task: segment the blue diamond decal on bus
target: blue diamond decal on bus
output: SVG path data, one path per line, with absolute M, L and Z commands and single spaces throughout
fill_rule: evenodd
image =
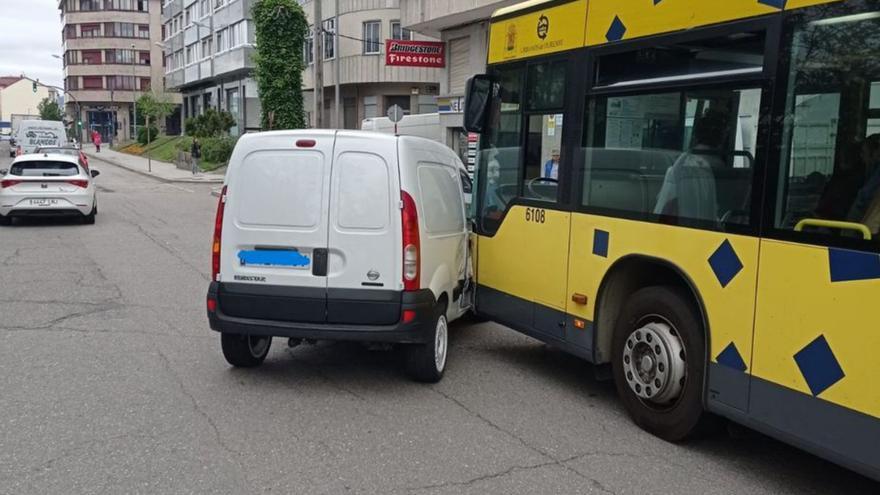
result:
M 593 254 L 603 257 L 608 257 L 608 251 L 610 234 L 606 231 L 596 229 L 594 233 Z
M 757 0 L 759 4 L 761 4 L 776 8 L 781 10 L 785 8 L 787 0 Z
M 726 287 L 742 269 L 743 265 L 729 241 L 725 240 L 713 254 L 709 257 L 708 262 L 715 275 L 722 287 Z
M 610 42 L 613 41 L 618 41 L 622 39 L 626 31 L 626 27 L 625 26 L 618 16 L 615 16 L 606 34 L 606 40 Z
M 824 335 L 820 335 L 793 356 L 812 394 L 817 396 L 842 379 L 845 375 L 828 342 Z
M 880 278 L 880 255 L 875 253 L 871 253 L 834 248 L 829 248 L 829 266 L 831 282 L 842 282 L 877 279 Z
M 739 352 L 735 344 L 732 341 L 716 358 L 717 363 L 742 372 L 746 372 L 747 366 Z

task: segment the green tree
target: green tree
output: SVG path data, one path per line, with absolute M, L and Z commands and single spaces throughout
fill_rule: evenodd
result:
M 308 25 L 305 14 L 296 0 L 257 0 L 252 11 L 256 30 L 255 76 L 262 108 L 262 129 L 296 129 L 305 127 L 305 120 L 302 91 L 303 51 Z
M 210 108 L 198 116 L 185 120 L 185 134 L 196 137 L 201 138 L 217 137 L 228 134 L 230 128 L 236 124 L 234 117 L 229 112 L 223 111 L 218 111 L 212 108 Z
M 152 135 L 151 125 L 151 120 L 154 125 L 152 129 L 155 129 L 155 124 L 159 123 L 168 115 L 174 111 L 175 105 L 166 93 L 158 93 L 151 90 L 140 97 L 137 101 L 137 107 L 138 113 L 144 116 L 146 120 L 146 143 L 151 142 L 156 136 Z
M 46 96 L 38 105 L 38 110 L 42 120 L 60 121 L 63 120 L 63 113 L 57 102 Z

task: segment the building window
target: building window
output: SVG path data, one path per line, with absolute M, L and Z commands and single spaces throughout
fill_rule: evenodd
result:
M 364 118 L 373 118 L 378 117 L 378 96 L 366 96 L 363 98 L 364 108 Z
M 363 23 L 363 54 L 380 54 L 380 21 L 369 21 Z
M 211 9 L 210 0 L 201 0 L 200 3 L 200 17 L 203 18 L 209 15 L 211 11 Z
M 149 29 L 149 25 L 138 25 L 137 36 L 139 38 L 145 39 L 149 39 L 150 37 Z
M 191 24 L 194 17 L 193 15 L 193 11 L 197 6 L 198 5 L 194 4 L 185 9 L 185 14 L 184 21 L 187 26 Z
M 247 42 L 247 21 L 242 21 L 229 26 L 229 47 L 234 48 L 243 45 Z
M 400 21 L 391 21 L 391 29 L 392 39 L 399 40 L 412 40 L 412 34 L 409 29 L 402 28 Z
M 82 51 L 81 55 L 82 63 L 91 65 L 102 64 L 101 51 Z
M 140 51 L 138 55 L 138 63 L 142 65 L 150 65 L 150 52 L 148 51 Z
M 188 65 L 194 63 L 197 49 L 196 48 L 197 45 L 195 43 L 188 45 L 185 49 L 185 63 Z
M 151 79 L 149 78 L 140 78 L 140 90 L 143 91 L 150 91 L 151 87 Z
M 304 44 L 304 54 L 303 58 L 307 66 L 314 62 L 314 27 L 310 26 L 307 33 Z
M 220 53 L 228 49 L 227 43 L 228 39 L 228 28 L 217 30 L 216 35 L 216 39 L 215 43 L 216 53 Z
M 128 49 L 112 49 L 105 52 L 105 63 L 110 64 L 133 64 L 135 59 L 135 51 Z M 145 54 L 149 52 L 141 52 Z
M 69 76 L 65 81 L 65 86 L 67 90 L 75 90 L 79 89 L 79 78 L 76 76 Z
M 132 76 L 107 76 L 108 89 L 119 90 L 133 90 L 135 78 Z
M 212 54 L 212 37 L 202 39 L 201 44 L 201 59 L 209 58 Z
M 64 39 L 72 39 L 77 38 L 77 29 L 75 24 L 70 24 L 65 26 L 64 31 Z
M 82 80 L 83 84 L 83 89 L 103 89 L 103 78 L 100 76 L 83 76 Z
M 101 10 L 101 0 L 80 0 L 80 6 L 79 11 L 96 11 Z
M 96 38 L 101 36 L 101 28 L 100 24 L 82 24 L 80 27 L 80 36 L 83 38 Z
M 336 32 L 335 19 L 328 19 L 324 21 L 323 31 L 324 30 L 323 44 L 324 58 L 326 60 L 333 59 L 335 56 L 335 46 Z

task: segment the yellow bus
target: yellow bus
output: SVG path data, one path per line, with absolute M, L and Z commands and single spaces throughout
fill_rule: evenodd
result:
M 880 358 L 880 319 L 865 311 L 880 293 L 880 2 L 864 0 L 534 0 L 497 11 L 491 18 L 488 71 L 469 80 L 465 105 L 465 128 L 481 135 L 473 216 L 477 313 L 609 369 L 625 407 L 637 425 L 664 439 L 677 442 L 701 430 L 708 420 L 721 415 L 880 480 Z

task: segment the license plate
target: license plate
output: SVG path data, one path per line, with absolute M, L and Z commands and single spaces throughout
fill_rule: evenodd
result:
M 302 254 L 297 250 L 289 249 L 279 250 L 258 249 L 260 250 L 245 250 L 239 251 L 238 255 L 239 261 L 241 266 L 261 266 L 300 269 L 309 269 L 311 260 L 309 256 Z
M 54 206 L 58 204 L 58 200 L 49 198 L 42 198 L 38 199 L 29 199 L 29 205 L 32 206 L 45 207 L 50 206 Z

